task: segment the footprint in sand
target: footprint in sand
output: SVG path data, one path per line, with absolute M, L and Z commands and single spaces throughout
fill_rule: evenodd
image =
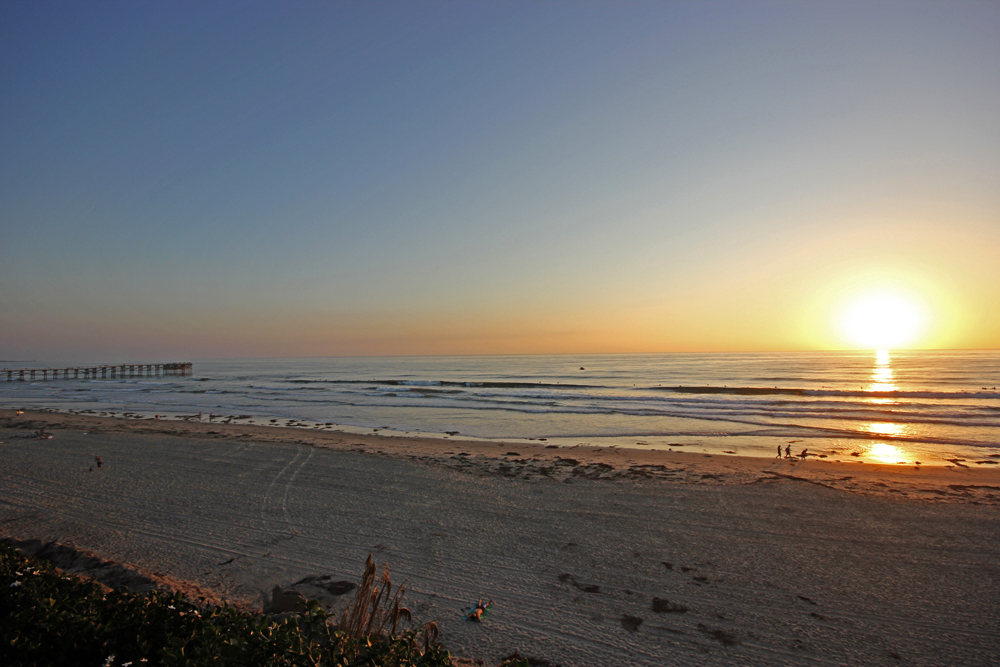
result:
M 595 594 L 600 592 L 600 586 L 583 584 L 575 580 L 573 576 L 567 573 L 563 573 L 558 578 L 560 582 L 569 583 L 578 589 L 586 593 L 593 593 Z
M 726 646 L 736 645 L 740 643 L 736 637 L 720 629 L 711 629 L 699 623 L 697 627 L 698 630 L 707 636 L 712 638 Z

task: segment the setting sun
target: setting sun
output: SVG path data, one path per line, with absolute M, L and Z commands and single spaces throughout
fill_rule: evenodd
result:
M 844 307 L 839 319 L 841 333 L 847 341 L 856 346 L 875 349 L 890 349 L 910 346 L 917 342 L 927 326 L 927 313 L 917 300 L 906 295 L 890 292 L 880 292 L 865 295 L 852 300 Z

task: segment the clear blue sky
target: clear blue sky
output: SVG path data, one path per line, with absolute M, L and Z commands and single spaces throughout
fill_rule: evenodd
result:
M 714 2 L 316 2 L 5 2 L 0 9 L 0 358 L 91 359 L 281 355 L 647 351 L 837 347 L 828 312 L 846 294 L 887 287 L 913 295 L 933 315 L 926 346 L 1000 347 L 1000 75 L 1000 3 Z

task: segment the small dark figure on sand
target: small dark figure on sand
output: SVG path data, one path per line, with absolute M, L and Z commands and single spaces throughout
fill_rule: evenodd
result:
M 782 458 L 782 449 L 780 445 L 778 445 L 777 448 L 777 454 L 776 458 Z
M 785 458 L 791 458 L 791 450 L 790 445 L 786 445 L 785 450 Z M 780 445 L 779 448 L 780 450 Z
M 99 456 L 95 456 L 95 461 L 98 469 L 102 469 L 103 463 L 102 458 Z
M 800 455 L 799 454 L 800 458 L 804 460 L 808 455 L 808 451 L 807 449 L 803 449 Z
M 477 604 L 466 616 L 467 620 L 481 622 L 483 617 L 489 610 L 492 604 L 492 600 L 484 604 L 481 598 L 479 598 Z

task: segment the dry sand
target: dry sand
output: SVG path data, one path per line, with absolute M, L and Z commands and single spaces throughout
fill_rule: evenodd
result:
M 0 535 L 60 542 L 133 566 L 161 580 L 187 581 L 192 589 L 255 608 L 264 605 L 274 585 L 297 587 L 337 608 L 349 599 L 316 585 L 359 578 L 367 554 L 391 565 L 394 581 L 408 580 L 407 598 L 416 620 L 439 620 L 443 640 L 453 654 L 493 663 L 513 651 L 565 665 L 994 665 L 1000 652 L 1000 466 L 968 463 L 942 467 L 774 460 L 630 449 L 567 448 L 337 433 L 250 425 L 118 419 L 0 410 Z M 493 612 L 482 625 L 466 622 L 460 614 L 480 596 L 496 600 Z M 30 437 L 43 426 L 56 437 L 47 441 Z M 94 471 L 94 455 L 102 457 L 105 468 Z

